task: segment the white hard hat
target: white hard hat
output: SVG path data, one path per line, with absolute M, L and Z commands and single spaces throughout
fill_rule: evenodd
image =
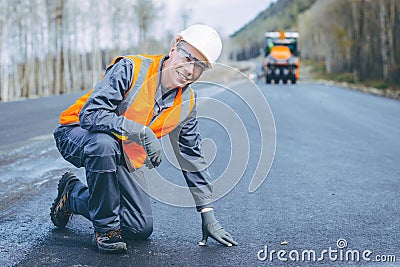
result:
M 187 28 L 179 33 L 178 35 L 182 37 L 183 40 L 198 50 L 206 59 L 211 67 L 212 67 L 219 57 L 221 53 L 222 49 L 222 42 L 220 37 L 216 31 L 212 28 L 206 25 L 199 24 L 195 24 Z

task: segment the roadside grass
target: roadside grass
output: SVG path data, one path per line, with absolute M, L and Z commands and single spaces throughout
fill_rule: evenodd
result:
M 356 77 L 351 73 L 342 73 L 338 74 L 332 73 L 327 73 L 324 62 L 318 62 L 307 60 L 302 60 L 303 67 L 307 68 L 309 72 L 310 77 L 315 80 L 323 80 L 332 82 L 340 84 L 350 88 L 359 90 L 365 92 L 392 98 L 400 99 L 400 84 L 389 83 L 381 80 L 377 80 L 357 81 Z

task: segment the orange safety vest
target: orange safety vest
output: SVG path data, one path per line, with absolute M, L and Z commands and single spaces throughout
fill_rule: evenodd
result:
M 163 56 L 159 55 L 154 56 L 148 55 L 140 55 L 132 56 L 119 57 L 113 60 L 109 67 L 110 67 L 123 58 L 128 58 L 132 60 L 134 64 L 134 70 L 131 87 L 127 91 L 121 103 L 119 104 L 117 112 L 128 119 L 150 127 L 158 138 L 160 138 L 175 129 L 190 113 L 194 107 L 195 99 L 193 89 L 189 87 L 185 89 L 179 88 L 173 104 L 171 107 L 165 109 L 152 121 L 154 110 L 156 92 L 158 85 L 161 64 Z M 125 153 L 135 168 L 140 168 L 143 164 L 147 156 L 143 147 L 126 139 L 129 137 L 113 133 L 116 136 L 123 142 L 123 148 Z M 64 125 L 79 123 L 79 114 L 82 108 L 92 93 L 94 88 L 80 98 L 66 110 L 61 113 L 60 118 L 60 123 Z

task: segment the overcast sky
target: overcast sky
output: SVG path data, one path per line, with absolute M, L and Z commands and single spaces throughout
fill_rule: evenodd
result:
M 165 18 L 166 23 L 163 27 L 174 32 L 180 31 L 183 27 L 183 19 L 182 14 L 187 14 L 187 26 L 196 23 L 202 23 L 207 24 L 213 27 L 223 36 L 229 35 L 235 32 L 252 19 L 257 16 L 257 14 L 266 9 L 274 0 L 193 0 L 157 0 L 157 2 L 164 5 L 165 14 L 160 15 Z

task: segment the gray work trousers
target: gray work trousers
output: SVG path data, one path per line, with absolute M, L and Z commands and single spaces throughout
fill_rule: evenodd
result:
M 123 237 L 129 239 L 145 239 L 152 233 L 153 227 L 152 211 L 149 197 L 141 187 L 145 185 L 143 172 L 139 169 L 132 173 L 128 170 L 125 160 L 121 154 L 121 143 L 114 137 L 106 133 L 96 132 L 90 132 L 77 125 L 73 126 L 60 126 L 55 130 L 54 135 L 57 147 L 63 158 L 78 168 L 85 167 L 88 187 L 79 181 L 70 192 L 69 204 L 73 213 L 82 215 L 93 223 L 95 231 L 101 233 L 122 228 Z

